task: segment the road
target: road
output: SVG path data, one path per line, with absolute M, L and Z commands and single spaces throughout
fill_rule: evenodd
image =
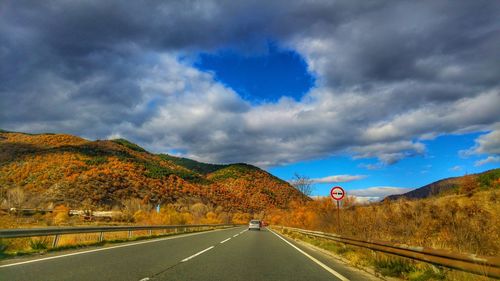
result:
M 182 235 L 151 240 L 121 244 L 108 247 L 69 252 L 61 252 L 45 256 L 3 261 L 0 265 L 0 280 L 131 280 L 135 281 L 160 280 L 289 280 L 370 280 L 369 275 L 347 267 L 313 250 L 301 246 L 267 229 L 259 231 L 248 231 L 244 226 L 228 229 Z

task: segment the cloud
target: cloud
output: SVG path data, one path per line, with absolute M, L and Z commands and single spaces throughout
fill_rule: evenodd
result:
M 380 201 L 380 200 L 384 198 L 376 197 L 370 197 L 356 196 L 352 196 L 354 199 L 356 204 L 367 204 Z
M 490 132 L 478 138 L 474 153 L 498 154 L 500 84 L 496 74 L 500 72 L 500 60 L 497 18 L 500 8 L 498 3 L 415 1 L 392 1 L 372 3 L 345 1 L 275 1 L 271 4 L 265 1 L 149 1 L 144 3 L 109 1 L 52 1 L 50 5 L 25 1 L 9 1 L 1 6 L 0 25 L 0 127 L 16 131 L 37 132 L 66 132 L 94 139 L 119 134 L 155 152 L 184 151 L 183 155 L 210 162 L 247 162 L 263 166 L 277 165 L 347 153 L 356 159 L 375 158 L 383 165 L 389 165 L 408 157 L 424 155 L 427 149 L 422 141 L 439 135 L 486 131 Z M 303 56 L 318 83 L 298 101 L 283 98 L 273 103 L 250 104 L 231 88 L 216 81 L 211 73 L 203 72 L 193 67 L 192 60 L 200 52 L 211 53 L 229 47 L 245 55 L 264 54 L 269 40 L 276 41 L 279 47 L 292 50 Z
M 361 197 L 377 197 L 382 199 L 383 198 L 390 195 L 401 194 L 411 191 L 413 188 L 394 187 L 386 186 L 378 186 L 376 187 L 371 187 L 363 189 L 352 190 L 346 191 L 347 195 L 351 195 Z
M 468 149 L 459 151 L 459 155 L 464 158 L 466 158 L 475 155 L 491 155 L 485 159 L 476 162 L 475 166 L 480 166 L 485 164 L 494 162 L 494 160 L 498 158 L 497 155 L 500 155 L 500 123 L 494 125 L 492 130 L 488 133 L 479 136 L 475 141 L 475 145 Z
M 384 164 L 379 162 L 380 163 L 370 164 L 362 163 L 358 165 L 358 167 L 367 169 L 368 170 L 377 170 L 381 169 L 385 166 Z
M 449 169 L 449 171 L 460 171 L 464 168 L 462 166 L 456 165 L 458 166 L 454 166 Z
M 402 159 L 410 156 L 423 154 L 425 151 L 425 147 L 422 143 L 407 141 L 399 141 L 397 142 L 393 142 L 389 145 L 386 143 L 378 143 L 370 144 L 362 146 L 357 146 L 352 148 L 355 154 L 355 158 L 370 158 L 377 157 L 384 164 L 392 164 L 397 162 Z
M 378 186 L 376 187 L 371 187 L 363 189 L 351 190 L 346 190 L 346 195 L 354 199 L 356 204 L 368 204 L 373 202 L 377 202 L 382 200 L 389 195 L 402 194 L 410 191 L 414 188 L 393 187 L 387 186 Z M 320 199 L 325 197 L 318 196 L 317 198 Z
M 480 154 L 485 154 L 500 155 L 500 125 L 497 125 L 495 129 L 489 133 L 481 136 L 476 140 L 477 144 L 477 145 L 474 150 L 475 153 Z
M 476 166 L 480 166 L 491 163 L 495 163 L 500 162 L 500 157 L 498 156 L 488 156 L 487 158 L 476 161 L 474 165 Z
M 333 176 L 329 176 L 321 178 L 316 178 L 310 179 L 315 183 L 334 183 L 347 182 L 359 180 L 363 179 L 367 177 L 366 175 L 331 175 Z

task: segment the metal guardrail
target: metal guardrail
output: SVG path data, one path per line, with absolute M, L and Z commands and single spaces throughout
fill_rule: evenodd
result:
M 51 247 L 56 247 L 58 243 L 60 236 L 66 234 L 100 233 L 99 238 L 99 242 L 104 241 L 104 232 L 113 232 L 128 231 L 128 238 L 131 238 L 133 231 L 148 230 L 148 233 L 151 237 L 153 230 L 163 230 L 174 229 L 177 233 L 180 228 L 186 233 L 187 229 L 210 227 L 216 228 L 223 227 L 234 227 L 234 224 L 200 224 L 196 225 L 165 225 L 143 226 L 107 226 L 85 227 L 59 227 L 39 228 L 17 229 L 0 229 L 0 238 L 17 238 L 28 237 L 51 236 L 55 236 Z
M 374 240 L 363 240 L 351 237 L 342 236 L 335 234 L 321 232 L 282 226 L 275 226 L 276 228 L 300 233 L 306 235 L 322 238 L 346 244 L 353 245 L 391 254 L 413 259 L 451 268 L 500 279 L 500 257 L 488 256 L 480 256 L 473 254 L 464 254 L 424 247 L 415 247 L 402 244 L 397 244 L 389 242 Z

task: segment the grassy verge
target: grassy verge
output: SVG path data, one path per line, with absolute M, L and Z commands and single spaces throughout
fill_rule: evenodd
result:
M 104 234 L 109 237 L 102 241 L 96 241 L 99 234 L 94 233 L 88 234 L 82 234 L 62 235 L 60 239 L 60 246 L 55 247 L 51 247 L 53 237 L 39 237 L 27 238 L 5 239 L 0 239 L 0 259 L 4 259 L 37 254 L 42 254 L 59 251 L 73 249 L 77 249 L 95 246 L 103 246 L 113 244 L 159 238 L 184 234 L 213 230 L 214 228 L 197 230 L 181 232 L 170 232 L 158 234 L 134 236 L 130 238 L 126 237 L 127 233 L 125 232 L 117 233 L 119 232 L 108 233 Z
M 294 232 L 284 231 L 276 230 L 293 239 L 302 241 L 327 251 L 339 257 L 350 265 L 354 267 L 365 269 L 370 269 L 378 276 L 385 276 L 397 278 L 404 280 L 417 281 L 429 281 L 433 280 L 454 281 L 480 281 L 495 280 L 486 277 L 436 266 L 430 264 L 388 254 L 373 251 L 369 249 L 348 245 L 321 238 L 313 237 Z

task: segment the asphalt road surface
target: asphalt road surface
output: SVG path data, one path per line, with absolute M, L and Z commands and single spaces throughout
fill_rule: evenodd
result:
M 120 244 L 107 247 L 73 251 L 28 258 L 2 261 L 0 265 L 0 280 L 126 280 L 141 281 L 152 280 L 212 280 L 216 281 L 231 280 L 312 280 L 316 281 L 327 280 L 368 280 L 372 279 L 369 275 L 350 268 L 316 251 L 306 248 L 267 229 L 248 231 L 246 227 L 239 227 L 229 229 L 175 236 L 171 237 Z

